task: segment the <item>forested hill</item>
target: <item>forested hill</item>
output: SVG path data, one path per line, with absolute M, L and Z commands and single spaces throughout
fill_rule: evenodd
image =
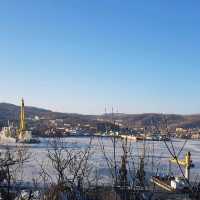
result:
M 117 114 L 95 115 L 88 115 L 69 113 L 54 112 L 46 109 L 26 106 L 25 109 L 27 118 L 33 118 L 36 116 L 46 119 L 67 119 L 68 122 L 72 121 L 76 121 L 81 123 L 82 121 L 86 122 L 92 122 L 100 120 L 102 121 L 105 120 L 109 120 L 113 119 L 121 122 L 123 125 L 131 127 L 141 127 L 149 125 L 151 123 L 158 122 L 162 120 L 163 120 L 163 114 L 152 113 L 140 114 L 127 114 L 121 113 Z M 192 115 L 186 115 L 166 114 L 168 115 L 164 115 L 167 120 L 168 125 L 172 127 L 177 127 L 190 128 L 199 127 L 200 129 L 200 114 Z M 0 121 L 13 120 L 18 120 L 19 117 L 20 107 L 9 103 L 0 103 Z

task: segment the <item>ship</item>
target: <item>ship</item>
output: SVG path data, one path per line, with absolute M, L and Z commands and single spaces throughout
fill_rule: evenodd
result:
M 145 138 L 145 140 L 152 141 L 170 141 L 170 138 L 168 136 L 164 135 L 156 134 L 157 133 L 151 135 L 147 135 Z
M 142 141 L 146 139 L 142 136 L 138 135 L 128 135 L 122 134 L 119 136 L 123 139 L 125 139 L 135 141 Z
M 27 130 L 25 116 L 25 110 L 24 101 L 23 97 L 21 101 L 20 112 L 20 120 L 19 128 L 15 127 L 12 122 L 11 125 L 8 121 L 8 125 L 7 127 L 3 127 L 0 133 L 0 142 L 3 143 L 17 143 L 15 142 L 24 143 L 39 143 L 41 142 L 37 139 L 32 137 L 32 132 L 29 130 Z
M 152 134 L 154 135 L 130 135 L 122 134 L 119 136 L 123 139 L 126 139 L 134 141 L 144 141 L 142 140 L 151 141 L 169 141 L 170 139 L 169 137 L 162 135 Z
M 0 133 L 0 140 L 1 142 L 10 143 L 15 143 L 17 140 L 16 136 L 17 130 L 17 129 L 14 125 L 9 123 L 9 122 L 8 120 L 8 125 L 7 127 L 3 127 Z

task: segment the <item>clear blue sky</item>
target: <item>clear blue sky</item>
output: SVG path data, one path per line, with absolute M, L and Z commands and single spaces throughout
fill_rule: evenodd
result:
M 103 112 L 106 104 L 109 110 L 113 105 L 119 112 L 134 113 L 153 112 L 176 113 L 200 113 L 200 1 L 174 0 L 89 0 L 1 0 L 0 5 L 0 97 L 0 102 L 8 102 L 18 104 L 21 97 L 25 97 L 25 104 L 42 107 L 63 112 L 73 112 L 94 114 Z

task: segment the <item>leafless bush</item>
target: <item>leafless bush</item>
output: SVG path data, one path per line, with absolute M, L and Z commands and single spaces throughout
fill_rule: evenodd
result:
M 56 180 L 52 177 L 53 175 L 46 169 L 42 168 L 41 176 L 43 177 L 43 180 L 51 180 L 51 182 L 46 184 L 50 186 L 48 191 L 44 194 L 44 199 L 51 199 L 50 197 L 53 191 L 52 199 L 57 199 L 58 196 L 66 195 L 70 196 L 70 199 L 78 199 L 78 196 L 81 196 L 83 192 L 85 182 L 88 181 L 88 176 L 89 178 L 90 172 L 89 159 L 91 154 L 91 150 L 92 138 L 90 140 L 87 148 L 83 149 L 78 149 L 70 148 L 65 144 L 61 138 L 58 138 L 49 143 L 49 147 L 47 155 L 49 160 L 49 162 L 52 167 L 54 171 L 56 176 Z
M 0 185 L 2 186 L 1 193 L 2 198 L 8 200 L 13 199 L 16 194 L 21 192 L 20 191 L 16 186 L 18 185 L 19 187 L 20 183 L 20 181 L 17 185 L 17 181 L 23 180 L 23 167 L 24 163 L 28 161 L 30 157 L 30 152 L 29 154 L 28 149 L 23 147 L 24 146 L 20 146 L 15 149 L 12 149 L 12 150 L 8 147 L 3 151 L 0 154 Z M 15 191 L 14 193 L 12 192 Z

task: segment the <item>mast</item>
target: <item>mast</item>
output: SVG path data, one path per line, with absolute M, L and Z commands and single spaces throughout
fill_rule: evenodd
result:
M 140 158 L 139 165 L 139 169 L 137 171 L 137 177 L 140 183 L 140 186 L 145 189 L 145 171 L 144 166 L 145 168 L 145 164 L 144 161 L 145 163 L 146 149 L 146 140 L 144 137 L 143 141 L 143 145 L 142 154 Z M 146 130 L 144 131 L 146 132 Z M 146 133 L 145 134 L 146 137 Z
M 110 120 L 108 119 L 107 118 L 107 109 L 105 104 L 105 121 L 106 121 L 105 123 L 106 135 L 108 135 L 108 127 L 107 122 L 106 120 Z
M 127 149 L 127 136 L 124 142 L 123 140 L 122 149 L 123 147 L 123 154 L 121 158 L 121 167 L 119 171 L 119 173 L 120 177 L 119 175 L 120 181 L 119 179 L 120 183 L 119 181 L 121 187 L 124 187 L 128 185 L 127 170 L 126 163 L 127 165 L 127 152 L 128 154 Z
M 115 126 L 114 113 L 113 114 L 114 110 L 112 106 L 112 122 L 114 126 L 113 128 L 114 130 L 114 143 L 113 141 L 114 145 L 113 143 L 114 147 L 113 145 L 114 151 L 114 163 L 115 177 L 115 186 L 117 183 L 117 169 L 116 154 L 116 135 Z

